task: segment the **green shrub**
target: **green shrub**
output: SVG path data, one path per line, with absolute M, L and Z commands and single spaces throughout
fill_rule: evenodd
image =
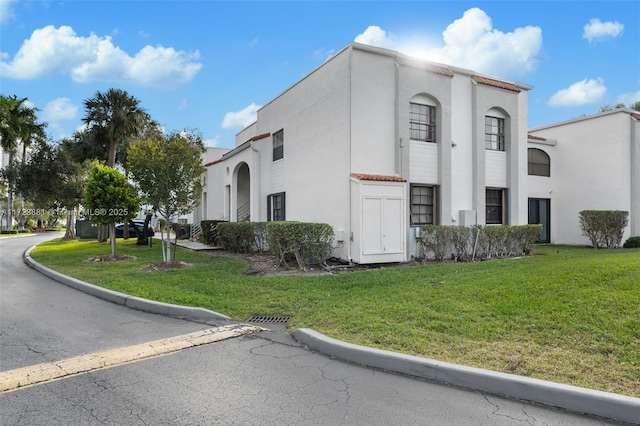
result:
M 314 262 L 323 265 L 326 259 L 332 250 L 334 234 L 333 228 L 329 224 L 318 223 L 288 222 L 283 221 L 279 222 L 268 222 L 266 225 L 266 236 L 269 249 L 273 255 L 277 256 L 281 264 L 289 267 L 287 261 L 294 257 L 300 269 L 305 269 L 305 265 Z
M 255 223 L 251 222 L 218 222 L 216 227 L 217 231 L 217 238 L 219 243 L 225 250 L 240 253 L 248 253 L 255 250 L 255 236 L 254 231 Z
M 623 248 L 640 248 L 640 236 L 636 236 L 626 239 L 628 240 L 624 243 Z
M 422 225 L 420 235 L 416 240 L 419 248 L 419 258 L 427 259 L 431 254 L 436 261 L 441 261 L 451 256 L 455 261 L 467 261 L 479 258 L 490 258 L 511 257 L 530 254 L 532 246 L 539 238 L 542 227 L 539 223 L 530 225 L 506 226 L 477 226 L 471 227 L 435 225 Z
M 433 253 L 435 260 L 442 261 L 449 253 L 449 249 L 451 242 L 451 232 L 453 227 L 438 225 L 423 225 L 420 229 L 420 236 L 416 238 L 420 249 L 420 257 L 426 260 L 428 257 L 429 253 Z
M 627 211 L 609 210 L 584 210 L 579 213 L 579 217 L 580 227 L 583 233 L 590 241 L 594 248 L 612 248 L 619 247 L 624 233 L 624 230 L 628 224 L 628 218 L 629 214 Z

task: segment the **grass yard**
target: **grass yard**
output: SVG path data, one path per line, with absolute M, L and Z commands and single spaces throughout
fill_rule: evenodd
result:
M 383 268 L 374 270 L 315 276 L 251 276 L 243 274 L 250 266 L 242 259 L 178 248 L 177 260 L 192 263 L 192 268 L 145 272 L 143 268 L 162 260 L 159 243 L 152 248 L 135 246 L 135 240 L 119 241 L 118 255 L 137 256 L 136 260 L 113 262 L 86 262 L 88 258 L 110 254 L 109 243 L 85 242 L 63 242 L 56 240 L 39 245 L 31 254 L 35 260 L 55 270 L 103 287 L 141 297 L 172 303 L 208 308 L 243 322 L 252 315 L 292 316 L 291 329 L 306 327 L 340 340 L 424 357 L 627 395 L 640 397 L 640 249 L 601 250 L 563 246 L 537 246 L 532 257 L 472 263 L 449 263 Z

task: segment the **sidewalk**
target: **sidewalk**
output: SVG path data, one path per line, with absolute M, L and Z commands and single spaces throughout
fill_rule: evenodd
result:
M 219 250 L 219 248 L 206 245 L 196 241 L 186 240 L 178 240 L 176 245 L 196 251 L 212 251 Z

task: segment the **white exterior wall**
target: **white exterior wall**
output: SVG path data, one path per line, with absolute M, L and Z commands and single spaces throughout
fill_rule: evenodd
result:
M 491 187 L 490 183 L 498 183 L 504 179 L 508 193 L 508 213 L 507 225 L 520 225 L 528 223 L 527 176 L 527 143 L 526 108 L 527 91 L 517 93 L 504 89 L 496 88 L 481 84 L 475 84 L 473 90 L 473 117 L 474 121 L 473 142 L 473 177 L 474 193 L 473 208 L 477 213 L 478 224 L 486 224 L 485 196 L 487 187 Z M 491 110 L 499 110 L 505 118 L 505 152 L 500 154 L 505 156 L 506 163 L 503 177 L 495 173 L 489 175 L 491 181 L 487 182 L 487 172 L 486 167 L 492 165 L 491 160 L 497 158 L 496 153 L 485 149 L 485 115 L 492 115 Z
M 210 219 L 225 215 L 237 208 L 237 171 L 244 163 L 249 168 L 251 195 L 251 221 L 267 221 L 267 195 L 285 192 L 285 220 L 329 223 L 339 235 L 344 235 L 336 245 L 335 256 L 362 262 L 408 260 L 415 252 L 415 232 L 410 226 L 410 183 L 438 185 L 438 223 L 447 225 L 459 223 L 459 210 L 478 210 L 478 223 L 484 223 L 484 198 L 486 181 L 504 183 L 515 197 L 509 209 L 512 224 L 526 223 L 526 183 L 522 178 L 522 158 L 526 162 L 526 88 L 518 92 L 472 82 L 473 72 L 413 59 L 389 50 L 352 43 L 333 57 L 258 111 L 257 121 L 237 135 L 236 148 L 224 156 L 222 161 L 208 167 L 207 213 Z M 378 196 L 386 216 L 400 214 L 401 231 L 382 222 L 383 232 L 402 232 L 398 238 L 388 241 L 403 241 L 404 251 L 374 255 L 369 248 L 375 238 L 363 234 L 363 222 L 372 222 L 373 216 L 363 215 L 362 205 L 374 205 Z M 484 162 L 484 116 L 491 108 L 500 108 L 508 118 L 508 152 L 497 154 L 500 170 L 496 172 Z M 410 141 L 409 106 L 412 99 L 427 99 L 437 107 L 437 143 Z M 284 129 L 284 159 L 272 162 L 272 134 Z M 353 179 L 352 174 L 399 177 L 404 182 L 384 182 Z M 364 194 L 371 189 L 381 192 L 374 197 Z
M 557 140 L 557 144 L 551 151 L 534 143 L 529 146 L 545 150 L 551 157 L 551 176 L 547 188 L 540 182 L 543 178 L 530 176 L 530 197 L 547 192 L 547 198 L 551 198 L 551 237 L 553 243 L 584 245 L 590 243 L 580 230 L 578 217 L 581 210 L 624 210 L 630 212 L 630 226 L 625 231 L 622 242 L 632 235 L 632 229 L 639 233 L 640 209 L 637 201 L 640 196 L 640 185 L 636 182 L 632 188 L 631 168 L 635 160 L 635 170 L 640 166 L 637 156 L 638 148 L 637 135 L 634 142 L 633 130 L 639 126 L 630 116 L 628 112 L 616 111 L 529 130 L 530 134 L 544 138 Z M 632 206 L 632 199 L 636 201 Z

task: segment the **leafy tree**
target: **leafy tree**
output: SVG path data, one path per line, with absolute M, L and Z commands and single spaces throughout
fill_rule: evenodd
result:
M 615 109 L 622 109 L 627 107 L 624 103 L 618 103 L 613 107 L 610 105 L 606 105 L 602 106 L 599 108 L 599 112 L 605 112 L 612 111 Z M 640 101 L 633 103 L 628 106 L 631 109 L 638 111 L 640 111 Z
M 23 160 L 28 146 L 35 140 L 44 138 L 46 124 L 37 122 L 36 113 L 37 109 L 28 106 L 27 102 L 27 98 L 18 99 L 16 95 L 9 97 L 4 95 L 0 95 L 0 143 L 4 151 L 9 154 L 9 164 L 13 163 L 16 154 L 21 143 L 22 144 L 23 154 Z M 6 182 L 8 197 L 8 226 L 12 226 L 13 195 L 15 191 L 15 182 L 11 174 L 5 175 L 3 173 L 3 178 Z
M 114 168 L 95 162 L 89 173 L 89 178 L 86 184 L 83 200 L 83 205 L 93 219 L 100 224 L 107 225 L 109 229 L 112 257 L 116 257 L 115 223 L 120 222 L 126 222 L 135 216 L 140 206 L 140 201 L 135 189 L 128 181 L 124 175 Z
M 128 169 L 132 179 L 136 182 L 145 203 L 151 205 L 169 225 L 176 215 L 190 213 L 197 204 L 200 198 L 201 190 L 201 176 L 204 171 L 201 158 L 204 148 L 201 136 L 187 131 L 168 135 L 136 140 L 130 146 L 128 152 Z M 170 227 L 166 226 L 167 244 L 165 249 L 163 238 L 163 262 L 171 263 Z
M 81 202 L 84 190 L 84 185 L 88 171 L 88 166 L 87 162 L 81 164 L 74 161 L 73 158 L 63 145 L 55 145 L 40 141 L 24 163 L 20 164 L 17 171 L 16 189 L 26 198 L 42 209 L 47 208 L 57 215 L 66 215 L 66 230 L 63 240 L 75 239 L 75 212 Z

